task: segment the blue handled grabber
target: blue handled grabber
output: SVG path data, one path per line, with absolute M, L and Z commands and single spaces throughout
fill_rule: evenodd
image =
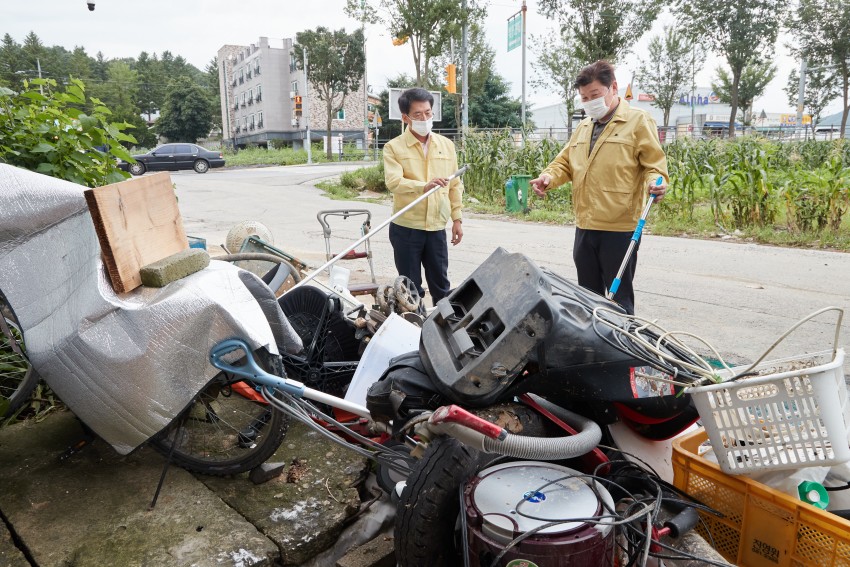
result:
M 655 201 L 655 195 L 651 195 L 641 215 L 633 234 L 627 251 L 619 269 L 616 277 L 613 281 L 606 295 L 607 299 L 612 300 L 620 285 L 622 276 L 631 258 L 637 244 L 640 239 L 645 222 L 651 207 Z M 656 182 L 656 186 L 663 184 L 663 177 L 659 176 Z

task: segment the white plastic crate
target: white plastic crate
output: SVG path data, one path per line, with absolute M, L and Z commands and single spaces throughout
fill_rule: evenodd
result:
M 842 368 L 845 355 L 843 349 L 760 363 L 755 369 L 756 375 L 729 382 L 689 388 L 691 394 L 722 470 L 729 474 L 737 474 L 837 464 L 850 460 L 850 447 L 848 443 L 848 419 L 847 390 Z M 732 368 L 731 377 L 747 367 Z

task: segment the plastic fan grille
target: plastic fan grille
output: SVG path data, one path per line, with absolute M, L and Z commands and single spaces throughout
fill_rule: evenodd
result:
M 339 302 L 335 301 L 325 292 L 315 287 L 305 286 L 291 290 L 281 297 L 280 306 L 304 345 L 304 354 L 297 356 L 283 354 L 283 361 L 288 374 L 308 386 L 335 395 L 342 395 L 350 382 L 359 360 L 359 342 L 356 338 L 353 325 L 343 317 Z

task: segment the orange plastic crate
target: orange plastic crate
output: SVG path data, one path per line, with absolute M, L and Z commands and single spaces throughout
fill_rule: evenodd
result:
M 728 475 L 715 464 L 698 455 L 698 447 L 708 438 L 702 428 L 673 442 L 674 485 L 693 497 L 724 514 L 723 519 L 708 513 L 700 513 L 704 521 L 696 530 L 732 564 L 747 567 L 788 567 L 809 566 L 813 567 L 850 566 L 850 522 L 748 478 Z

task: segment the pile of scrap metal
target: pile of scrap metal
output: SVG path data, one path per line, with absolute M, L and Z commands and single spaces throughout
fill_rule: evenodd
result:
M 367 333 L 361 333 L 361 338 L 365 338 L 367 343 L 369 336 L 373 335 L 390 314 L 396 313 L 409 322 L 421 327 L 424 322 L 426 314 L 424 301 L 412 281 L 405 276 L 398 276 L 392 285 L 379 285 L 376 297 L 376 303 L 365 317 L 358 317 L 355 321 L 355 325 L 358 329 L 367 331 Z

